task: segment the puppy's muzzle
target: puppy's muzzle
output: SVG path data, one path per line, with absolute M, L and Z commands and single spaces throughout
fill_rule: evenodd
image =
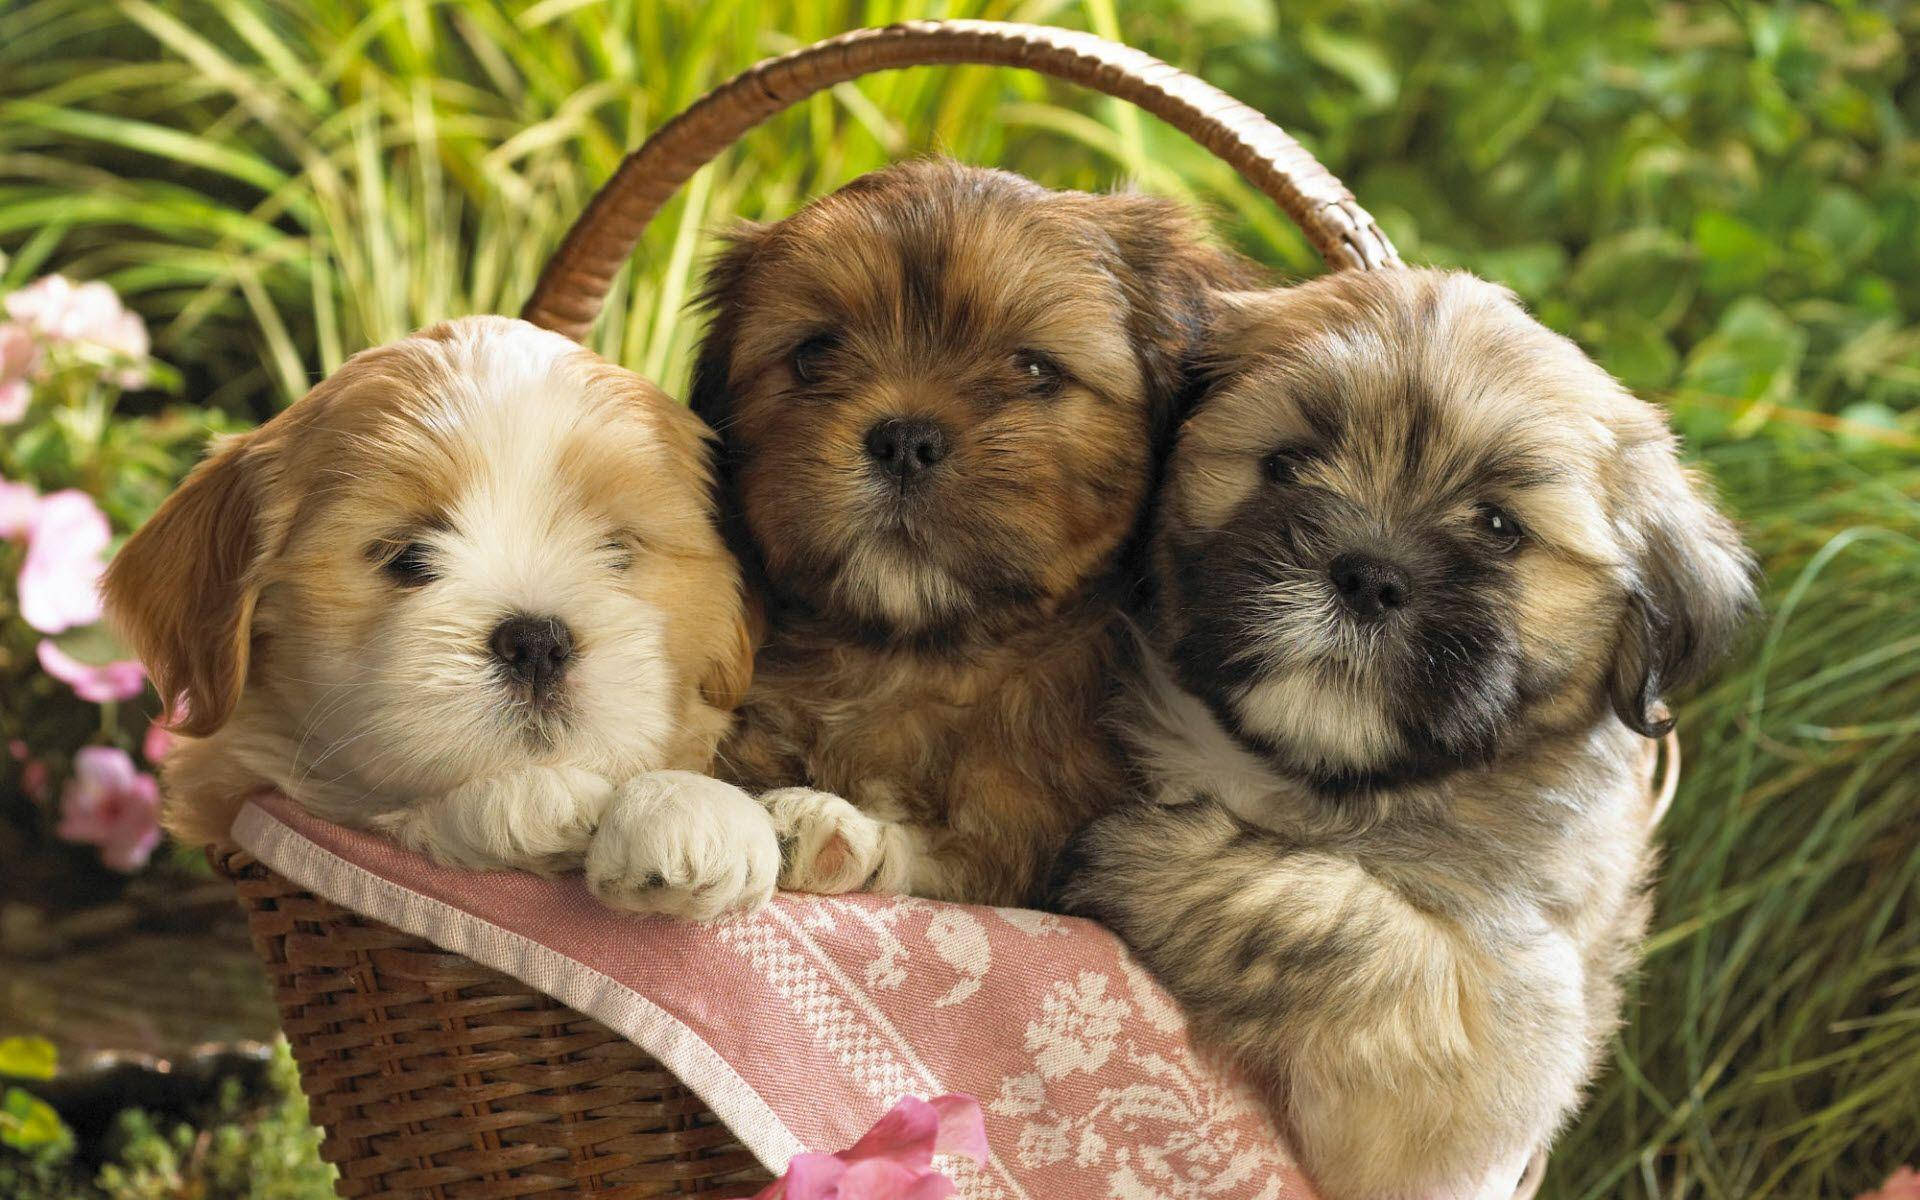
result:
M 864 441 L 871 468 L 904 488 L 915 484 L 947 458 L 950 452 L 950 442 L 944 429 L 935 421 L 923 418 L 886 418 L 868 429 Z
M 1378 620 L 1407 604 L 1412 597 L 1412 581 L 1407 571 L 1389 560 L 1370 554 L 1350 552 L 1338 556 L 1329 563 L 1328 574 L 1344 608 L 1360 620 Z
M 572 635 L 565 623 L 554 617 L 513 616 L 504 621 L 494 629 L 489 639 L 490 651 L 512 681 L 527 688 L 536 702 L 546 701 L 563 678 L 574 649 Z

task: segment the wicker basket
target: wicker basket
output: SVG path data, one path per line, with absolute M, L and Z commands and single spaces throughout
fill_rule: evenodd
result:
M 503 1198 L 580 1192 L 612 1197 L 749 1196 L 768 1177 L 703 1103 L 658 1062 L 599 1023 L 504 975 L 318 898 L 269 871 L 242 851 L 214 851 L 215 866 L 232 879 L 267 968 L 315 1122 L 324 1128 L 323 1156 L 339 1167 L 341 1197 Z M 577 339 L 587 331 L 650 218 L 696 170 L 761 121 L 820 90 L 870 73 L 916 65 L 969 63 L 1027 68 L 1129 100 L 1192 136 L 1234 167 L 1289 214 L 1334 269 L 1375 269 L 1399 264 L 1391 245 L 1348 191 L 1296 142 L 1254 110 L 1149 55 L 1083 33 L 1015 24 L 949 20 L 856 31 L 765 62 L 732 79 L 654 133 L 600 190 L 550 261 L 522 315 Z

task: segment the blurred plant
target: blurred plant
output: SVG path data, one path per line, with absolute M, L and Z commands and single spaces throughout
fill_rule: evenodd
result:
M 0 299 L 7 320 L 0 325 L 0 420 L 10 427 L 0 449 L 0 580 L 0 646 L 0 683 L 9 701 L 0 711 L 0 734 L 10 751 L 0 762 L 0 780 L 14 783 L 0 794 L 0 821 L 98 847 L 103 865 L 122 874 L 143 868 L 159 839 L 156 784 L 127 753 L 152 735 L 138 712 L 125 706 L 146 692 L 145 674 L 102 625 L 98 584 L 114 537 L 112 522 L 89 484 L 113 504 L 124 528 L 135 525 L 184 466 L 184 455 L 206 430 L 206 422 L 179 408 L 156 418 L 115 414 L 126 391 L 173 381 L 172 373 L 149 358 L 145 323 L 104 283 L 77 284 L 51 274 Z M 57 789 L 62 808 L 56 825 L 50 806 Z
M 285 1041 L 276 1044 L 263 1097 L 246 1095 L 235 1080 L 225 1081 L 215 1102 L 184 1120 L 133 1109 L 118 1114 L 93 1163 L 83 1160 L 56 1114 L 21 1089 L 10 1090 L 35 1105 L 40 1125 L 61 1131 L 27 1150 L 6 1140 L 5 1102 L 0 1105 L 0 1194 L 12 1200 L 325 1200 L 333 1195 L 334 1170 L 318 1159 L 319 1132 L 308 1121 L 308 1109 Z M 7 1045 L 27 1039 L 0 1040 L 0 1074 L 28 1075 L 8 1067 Z
M 47 1164 L 58 1160 L 73 1151 L 73 1136 L 52 1108 L 23 1088 L 10 1085 L 0 1092 L 0 1146 L 22 1156 L 31 1163 Z M 54 1047 L 43 1039 L 22 1037 L 0 1037 L 0 1077 L 23 1080 L 43 1080 L 52 1078 L 57 1061 Z

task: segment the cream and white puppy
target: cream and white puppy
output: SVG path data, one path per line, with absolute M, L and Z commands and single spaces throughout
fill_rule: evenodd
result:
M 110 611 L 149 669 L 186 739 L 166 763 L 166 823 L 178 838 L 221 842 L 247 794 L 272 785 L 329 820 L 378 830 L 445 863 L 474 868 L 587 869 L 591 886 L 611 904 L 705 919 L 770 897 L 780 860 L 766 813 L 742 792 L 703 775 L 752 668 L 736 565 L 715 530 L 706 428 L 642 377 L 607 363 L 563 337 L 505 317 L 451 321 L 356 356 L 273 421 L 223 442 L 115 558 L 104 585 Z

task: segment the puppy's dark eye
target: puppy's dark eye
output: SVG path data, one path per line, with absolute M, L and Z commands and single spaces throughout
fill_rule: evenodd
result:
M 821 333 L 808 338 L 795 347 L 791 354 L 791 370 L 797 381 L 804 385 L 818 384 L 823 377 L 830 358 L 840 345 L 839 337 L 830 333 Z
M 403 587 L 414 588 L 433 582 L 438 576 L 433 564 L 431 547 L 422 542 L 414 541 L 404 544 L 381 563 L 381 570 L 391 581 Z
M 1013 366 L 1022 387 L 1032 396 L 1043 398 L 1054 396 L 1064 387 L 1066 380 L 1064 368 L 1051 356 L 1039 351 L 1022 349 L 1013 355 Z
M 1510 553 L 1518 549 L 1524 539 L 1524 532 L 1518 522 L 1508 513 L 1497 505 L 1483 503 L 1476 506 L 1475 521 L 1477 528 L 1503 553 Z
M 1271 451 L 1262 461 L 1262 473 L 1269 482 L 1277 484 L 1290 484 L 1296 481 L 1300 468 L 1308 462 L 1310 455 L 1306 448 L 1297 446 L 1288 446 Z

